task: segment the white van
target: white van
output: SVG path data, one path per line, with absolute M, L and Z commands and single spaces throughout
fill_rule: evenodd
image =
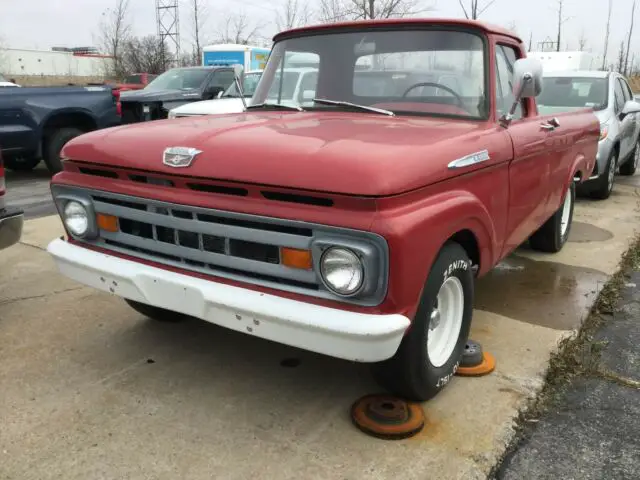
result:
M 217 99 L 189 103 L 173 109 L 169 113 L 169 118 L 176 118 L 192 116 L 232 113 L 240 113 L 244 111 L 244 106 L 234 83 Z M 281 104 L 303 105 L 312 99 L 316 88 L 318 71 L 316 68 L 289 68 L 284 70 Z M 257 87 L 262 71 L 245 72 L 243 80 L 243 89 L 247 104 L 251 105 L 251 99 Z M 267 102 L 277 102 L 277 93 L 275 89 L 279 86 L 280 81 L 274 81 L 273 86 L 267 97 Z M 274 75 L 279 79 L 279 71 Z

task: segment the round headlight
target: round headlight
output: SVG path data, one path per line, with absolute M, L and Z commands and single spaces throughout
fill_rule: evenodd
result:
M 333 247 L 325 251 L 321 259 L 320 264 L 321 274 L 328 288 L 340 295 L 351 295 L 357 292 L 362 286 L 364 277 L 364 271 L 362 263 L 355 253 L 345 248 Z
M 83 205 L 76 201 L 69 201 L 64 208 L 64 222 L 66 226 L 73 235 L 82 236 L 87 232 L 89 224 L 87 211 Z

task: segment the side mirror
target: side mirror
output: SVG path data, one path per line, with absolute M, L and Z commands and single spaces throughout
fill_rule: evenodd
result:
M 303 101 L 312 101 L 315 97 L 315 91 L 313 90 L 304 90 L 302 95 Z
M 522 100 L 526 98 L 535 98 L 542 92 L 542 76 L 543 71 L 542 64 L 537 58 L 523 58 L 516 61 L 514 65 L 513 80 L 513 89 L 514 101 L 509 112 L 500 118 L 500 123 L 504 128 L 508 127 L 512 120 L 514 112 Z
M 221 98 L 224 92 L 221 89 L 220 93 L 219 91 L 216 97 L 217 99 Z
M 524 58 L 516 61 L 514 65 L 514 75 L 513 94 L 519 101 L 525 98 L 533 98 L 538 96 L 542 90 L 542 85 L 543 69 L 542 64 L 537 58 Z
M 634 100 L 630 100 L 625 103 L 623 108 L 621 112 L 621 116 L 626 116 L 630 114 L 639 113 L 640 113 L 640 103 L 637 103 L 639 102 Z

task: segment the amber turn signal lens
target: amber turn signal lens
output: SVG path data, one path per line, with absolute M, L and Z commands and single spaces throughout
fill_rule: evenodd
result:
M 97 224 L 99 229 L 110 232 L 118 232 L 118 224 L 117 217 L 100 213 L 97 213 Z
M 310 251 L 283 247 L 281 249 L 281 263 L 286 266 L 292 268 L 308 270 L 312 270 L 312 256 Z

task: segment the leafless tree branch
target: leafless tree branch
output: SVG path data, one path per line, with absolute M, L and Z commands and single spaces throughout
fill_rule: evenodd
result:
M 467 0 L 458 0 L 460 6 L 463 11 L 465 18 L 470 19 L 476 20 L 490 7 L 495 3 L 495 0 L 491 0 L 483 2 L 482 3 L 478 0 L 469 0 L 469 4 L 466 4 Z
M 624 75 L 628 75 L 628 70 L 629 64 L 628 64 L 630 48 L 631 38 L 633 33 L 634 21 L 634 17 L 636 6 L 636 0 L 634 0 L 631 11 L 631 21 L 630 28 L 627 40 L 627 44 L 625 57 L 624 70 Z
M 193 51 L 189 63 L 194 65 L 200 63 L 202 57 L 203 37 L 203 32 L 208 19 L 208 9 L 204 0 L 188 0 L 189 16 L 191 22 L 192 38 Z
M 113 71 L 108 73 L 109 76 L 122 77 L 125 72 L 122 63 L 122 48 L 125 42 L 129 39 L 131 31 L 131 25 L 128 20 L 129 14 L 129 0 L 115 0 L 115 7 L 107 9 L 102 15 L 103 17 L 100 23 L 99 30 L 99 41 L 102 47 L 108 54 L 114 58 L 113 65 Z
M 348 20 L 358 20 L 382 18 L 401 18 L 419 14 L 425 13 L 434 9 L 433 5 L 423 6 L 421 0 L 320 0 L 320 5 L 319 20 L 326 23 L 329 23 Z
M 606 70 L 606 65 L 608 49 L 609 44 L 610 26 L 611 17 L 613 2 L 613 0 L 609 0 L 608 12 L 606 28 L 604 42 L 604 50 L 603 57 L 602 70 Z
M 238 13 L 230 16 L 225 20 L 224 24 L 218 33 L 217 37 L 217 41 L 221 43 L 248 44 L 255 42 L 258 38 L 261 25 L 257 24 L 252 24 L 244 13 Z
M 311 14 L 308 3 L 303 0 L 287 0 L 285 4 L 281 8 L 276 11 L 275 18 L 275 23 L 279 31 L 286 30 L 293 28 L 304 26 L 310 22 Z

